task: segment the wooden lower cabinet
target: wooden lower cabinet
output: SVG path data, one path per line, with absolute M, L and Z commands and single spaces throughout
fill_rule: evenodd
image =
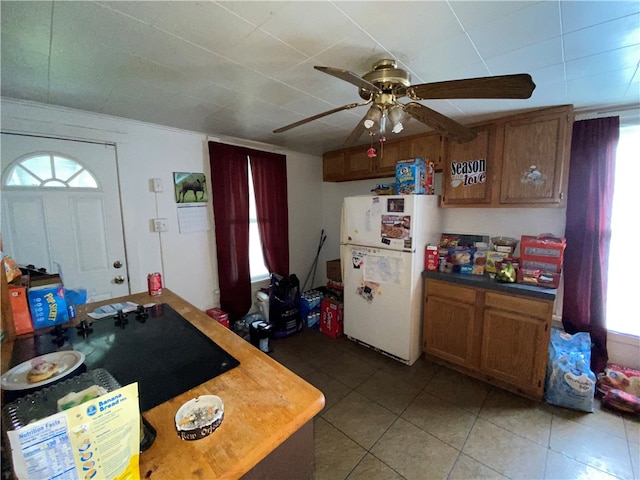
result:
M 474 364 L 473 353 L 473 340 L 476 321 L 475 316 L 475 306 L 468 304 L 435 296 L 429 298 L 425 306 L 428 318 L 433 320 L 425 324 L 425 348 L 428 353 L 439 357 L 456 364 L 473 368 Z
M 477 370 L 479 366 L 479 350 L 476 346 L 476 338 L 480 330 L 478 324 L 481 320 L 476 314 L 476 291 L 471 288 L 461 287 L 442 282 L 432 281 L 427 281 L 425 288 L 425 319 L 430 318 L 429 322 L 424 322 L 424 348 L 427 353 L 443 359 L 454 364 Z
M 462 286 L 440 281 L 426 279 L 425 285 L 424 336 L 424 350 L 428 354 L 463 372 L 498 386 L 532 398 L 541 399 L 543 395 L 553 306 L 553 301 L 536 299 L 518 295 L 499 293 L 484 289 Z

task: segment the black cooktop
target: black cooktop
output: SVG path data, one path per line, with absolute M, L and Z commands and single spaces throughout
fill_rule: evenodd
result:
M 84 366 L 79 372 L 104 367 L 122 386 L 138 381 L 141 412 L 148 410 L 239 365 L 238 361 L 184 318 L 167 304 L 159 304 L 147 309 L 140 308 L 135 312 L 94 320 L 91 325 L 83 324 L 77 327 L 69 327 L 35 335 L 28 338 L 16 338 L 10 366 L 17 365 L 36 356 L 63 350 L 77 350 L 85 354 Z

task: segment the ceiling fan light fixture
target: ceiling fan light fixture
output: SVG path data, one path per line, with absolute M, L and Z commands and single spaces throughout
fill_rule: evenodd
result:
M 392 126 L 392 133 L 400 133 L 404 127 L 403 123 L 406 117 L 402 105 L 396 105 L 388 109 L 388 117 L 391 122 Z
M 366 115 L 363 124 L 366 129 L 370 130 L 377 124 L 379 124 L 383 116 L 382 110 L 376 105 L 372 105 Z

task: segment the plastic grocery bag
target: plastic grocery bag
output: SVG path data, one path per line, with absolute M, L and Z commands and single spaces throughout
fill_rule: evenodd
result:
M 552 329 L 549 347 L 549 357 L 547 367 L 547 373 L 545 381 L 545 400 L 551 404 L 587 412 L 594 412 L 594 399 L 596 380 L 596 376 L 590 369 L 591 341 L 589 333 L 581 332 L 571 335 L 556 329 Z

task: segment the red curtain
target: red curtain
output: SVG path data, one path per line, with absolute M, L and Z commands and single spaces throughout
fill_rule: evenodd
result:
M 242 318 L 251 308 L 251 287 L 249 263 L 249 209 L 247 153 L 244 149 L 214 142 L 209 142 L 209 151 L 212 182 L 212 192 L 215 228 L 221 308 L 228 313 L 232 321 Z
M 573 127 L 566 220 L 566 233 L 567 245 L 564 260 L 564 280 L 563 325 L 566 331 L 571 334 L 581 331 L 589 332 L 592 340 L 591 369 L 597 374 L 604 370 L 608 357 L 606 345 L 607 334 L 606 325 L 606 300 L 609 246 L 614 180 L 615 155 L 619 136 L 619 117 L 610 117 L 575 122 Z
M 249 222 L 248 157 L 251 162 L 254 190 L 256 198 L 257 216 L 265 261 L 270 272 L 285 275 L 289 275 L 288 212 L 286 165 L 286 156 L 213 142 L 209 142 L 209 151 L 212 182 L 212 195 L 214 212 L 221 308 L 229 314 L 232 321 L 242 318 L 250 309 L 252 304 L 249 259 Z
M 253 151 L 250 155 L 251 166 L 256 203 L 258 226 L 263 247 L 263 253 L 266 265 L 270 272 L 285 276 L 289 275 L 288 213 L 287 190 L 286 156 L 272 153 Z

